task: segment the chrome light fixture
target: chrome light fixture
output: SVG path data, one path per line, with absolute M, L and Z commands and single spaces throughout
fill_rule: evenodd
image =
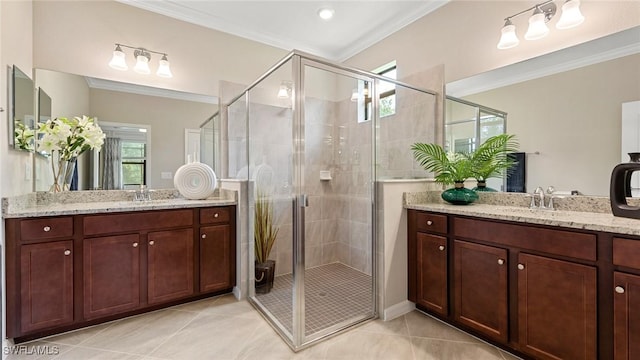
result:
M 162 55 L 162 57 L 159 61 L 159 65 L 156 74 L 161 77 L 171 78 L 173 76 L 170 68 L 170 64 L 167 57 L 168 55 L 164 53 L 146 49 L 141 47 L 134 47 L 127 45 L 115 43 L 116 47 L 113 53 L 112 59 L 109 63 L 109 66 L 115 69 L 123 71 L 128 70 L 128 67 L 126 61 L 126 55 L 122 48 L 123 47 L 133 49 L 136 62 L 134 67 L 134 71 L 141 74 L 150 74 L 151 70 L 149 66 L 151 59 L 151 53 Z
M 535 40 L 540 39 L 548 35 L 549 29 L 546 24 L 553 18 L 556 13 L 557 7 L 552 0 L 548 0 L 505 18 L 505 23 L 501 31 L 501 36 L 497 46 L 498 49 L 507 49 L 515 47 L 519 44 L 519 40 L 516 34 L 516 28 L 511 20 L 518 16 L 534 10 L 528 21 L 529 25 L 527 31 L 524 36 L 526 40 Z M 560 19 L 556 24 L 556 29 L 567 29 L 578 26 L 584 21 L 584 17 L 579 10 L 580 0 L 566 0 L 562 7 L 562 15 Z

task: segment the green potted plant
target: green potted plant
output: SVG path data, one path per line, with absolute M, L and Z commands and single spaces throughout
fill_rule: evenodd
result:
M 501 177 L 509 174 L 509 171 L 517 162 L 508 155 L 518 150 L 518 142 L 514 135 L 505 134 L 501 134 L 489 138 L 483 143 L 473 152 L 469 155 L 472 165 L 473 176 L 477 181 L 477 186 L 472 190 L 479 191 L 497 191 L 494 189 L 486 187 L 486 179 L 494 177 Z
M 478 196 L 475 191 L 468 189 L 464 187 L 464 181 L 473 176 L 473 168 L 471 159 L 469 155 L 464 153 L 447 153 L 440 145 L 423 143 L 414 143 L 411 148 L 415 159 L 424 169 L 435 174 L 435 181 L 444 185 L 449 185 L 454 184 L 454 187 L 444 191 L 441 195 L 444 200 L 452 204 L 461 205 L 469 204 L 478 199 Z
M 263 192 L 258 189 L 255 203 L 254 222 L 254 241 L 255 263 L 255 289 L 256 293 L 268 293 L 273 286 L 275 271 L 275 261 L 268 259 L 273 246 L 275 243 L 279 229 L 274 226 L 273 221 L 273 204 L 271 199 Z

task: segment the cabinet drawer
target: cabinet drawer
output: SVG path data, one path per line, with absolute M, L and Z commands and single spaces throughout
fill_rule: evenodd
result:
M 200 224 L 210 224 L 225 223 L 229 222 L 230 218 L 230 211 L 229 207 L 216 207 L 212 208 L 206 208 L 200 210 Z
M 639 269 L 640 271 L 640 240 L 636 240 L 620 238 L 613 238 L 613 264 L 616 265 L 629 267 Z
M 418 212 L 416 215 L 416 230 L 423 232 L 433 232 L 443 234 L 447 233 L 447 215 L 440 215 L 429 213 Z
M 182 210 L 158 211 L 152 211 L 136 213 L 128 213 L 86 216 L 83 223 L 84 235 L 87 236 L 125 232 L 136 232 L 148 230 L 188 226 L 193 226 L 193 210 L 188 209 Z
M 54 218 L 43 218 L 24 220 L 20 220 L 20 231 L 22 240 L 34 240 L 58 238 L 65 237 L 69 237 L 73 236 L 73 217 L 56 217 Z
M 587 233 L 534 227 L 528 225 L 510 224 L 456 217 L 453 226 L 453 232 L 456 237 L 490 242 L 499 244 L 544 252 L 557 255 L 593 261 L 597 261 L 597 246 L 596 235 Z

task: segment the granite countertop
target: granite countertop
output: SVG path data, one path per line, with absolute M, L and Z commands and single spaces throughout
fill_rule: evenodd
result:
M 632 219 L 613 216 L 611 212 L 597 212 L 579 207 L 579 211 L 535 209 L 530 209 L 525 205 L 521 206 L 510 204 L 504 205 L 481 203 L 475 203 L 468 205 L 452 205 L 435 201 L 430 197 L 407 193 L 404 198 L 405 208 L 419 210 L 459 215 L 471 216 L 480 218 L 510 221 L 568 228 L 607 232 L 630 235 L 640 236 L 640 219 Z M 525 204 L 530 200 L 525 200 L 520 204 Z M 592 201 L 592 199 L 585 199 L 585 201 Z
M 134 201 L 130 199 L 132 196 L 130 191 L 83 191 L 61 196 L 52 195 L 47 193 L 35 193 L 9 198 L 2 198 L 2 218 L 14 218 L 52 216 L 84 214 L 106 213 L 174 209 L 203 207 L 237 205 L 237 196 L 235 192 L 226 190 L 218 190 L 212 197 L 202 200 L 189 200 L 181 197 L 174 191 L 161 190 L 152 193 L 152 200 L 144 201 Z

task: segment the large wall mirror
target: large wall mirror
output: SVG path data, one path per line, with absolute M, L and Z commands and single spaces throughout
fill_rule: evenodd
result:
M 119 143 L 121 157 L 119 161 L 120 181 L 114 188 L 125 189 L 140 186 L 132 183 L 142 179 L 150 189 L 173 188 L 173 174 L 185 161 L 185 130 L 197 129 L 217 111 L 217 98 L 200 94 L 195 94 L 86 77 L 81 75 L 64 73 L 36 68 L 35 73 L 36 85 L 45 90 L 52 100 L 50 117 L 70 117 L 86 115 L 97 118 L 99 124 L 104 123 L 107 139 L 119 139 L 119 141 L 108 140 L 104 143 Z M 104 156 L 105 146 L 101 154 L 86 152 L 78 160 L 78 190 L 104 189 Z M 49 159 L 37 156 L 35 165 L 34 188 L 38 191 L 48 191 L 52 181 Z M 141 133 L 146 130 L 145 136 L 136 136 L 136 132 Z M 127 174 L 129 170 L 136 173 Z
M 36 124 L 35 115 L 34 82 L 27 74 L 14 65 L 11 72 L 11 101 L 10 124 L 9 135 L 10 137 L 9 142 L 16 150 L 30 151 L 34 151 L 34 129 Z
M 521 151 L 526 152 L 526 186 L 529 192 L 539 186 L 543 187 L 554 186 L 557 191 L 569 193 L 573 190 L 585 195 L 608 196 L 611 171 L 616 164 L 628 161 L 628 155 L 621 156 L 622 107 L 624 103 L 640 100 L 640 26 L 556 52 L 462 80 L 447 84 L 447 94 L 508 113 L 507 133 L 515 134 L 519 140 Z

